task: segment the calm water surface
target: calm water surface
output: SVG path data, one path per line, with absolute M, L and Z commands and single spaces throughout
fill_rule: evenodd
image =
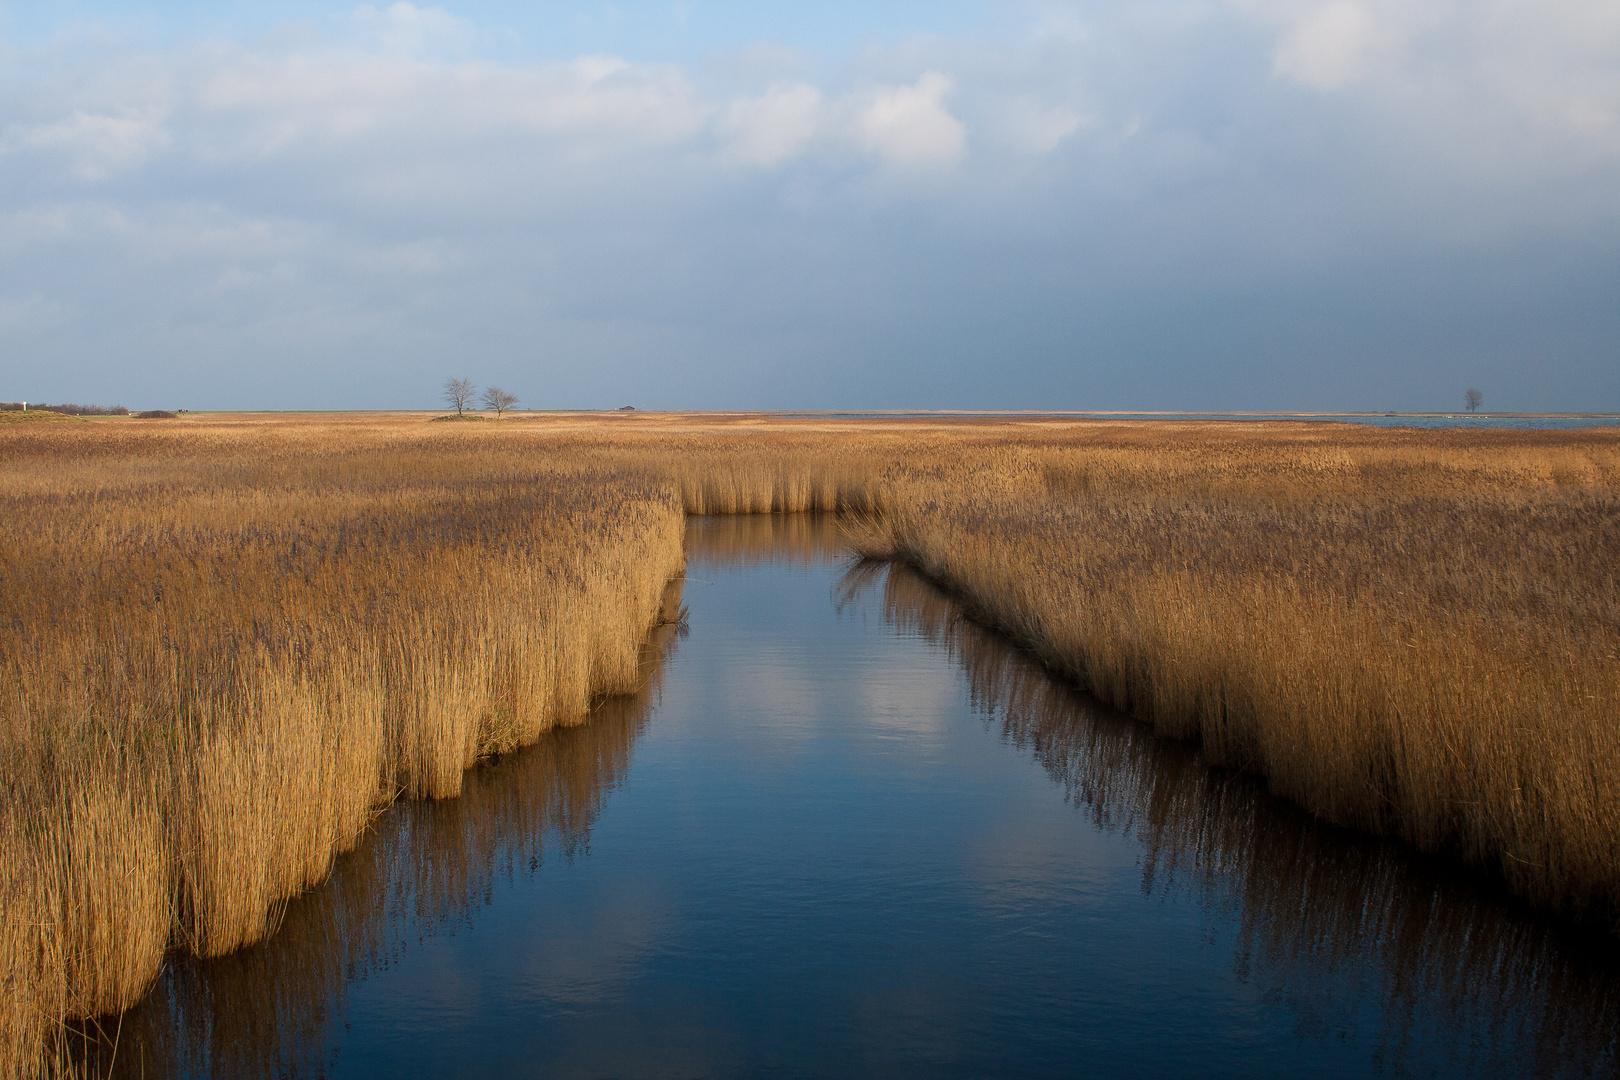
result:
M 1610 949 L 1523 913 L 1464 874 L 1310 822 L 1246 780 L 1210 772 L 1192 749 L 1163 742 L 1048 679 L 1021 654 L 962 620 L 949 602 L 912 576 L 843 558 L 826 523 L 810 518 L 694 519 L 683 595 L 690 631 L 649 646 L 647 690 L 603 705 L 589 722 L 471 773 L 461 800 L 396 806 L 326 885 L 293 903 L 275 939 L 222 961 L 175 963 L 148 1002 L 85 1049 L 101 1071 L 133 1076 L 1140 1076 L 1591 1075 L 1615 1071 L 1620 967 Z

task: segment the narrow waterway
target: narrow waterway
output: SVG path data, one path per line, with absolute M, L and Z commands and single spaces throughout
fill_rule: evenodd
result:
M 648 686 L 638 697 L 604 702 L 588 722 L 470 773 L 462 799 L 394 807 L 325 885 L 292 903 L 275 938 L 222 961 L 174 963 L 148 1001 L 80 1048 L 98 1072 L 129 1076 L 1120 1076 L 1592 1075 L 1614 1073 L 1620 1026 L 1620 962 L 1611 946 L 1523 912 L 1468 873 L 1309 821 L 1248 780 L 1207 770 L 1195 749 L 1163 742 L 1049 678 L 1016 648 L 964 621 L 946 598 L 904 570 L 851 563 L 824 519 L 751 517 L 691 521 L 684 630 L 667 627 L 648 648 Z

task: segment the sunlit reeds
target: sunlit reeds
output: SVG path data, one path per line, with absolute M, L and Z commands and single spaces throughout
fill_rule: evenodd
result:
M 152 992 L 122 1017 L 70 1025 L 72 1062 L 96 1078 L 203 1075 L 240 1077 L 319 1074 L 327 1064 L 328 1044 L 355 976 L 395 960 L 407 943 L 466 923 L 501 878 L 534 873 L 548 857 L 570 856 L 585 842 L 608 793 L 624 776 L 635 740 L 644 728 L 656 699 L 662 658 L 676 647 L 679 578 L 663 599 L 665 620 L 641 651 L 641 683 L 633 695 L 606 698 L 594 705 L 587 723 L 549 731 L 528 751 L 485 761 L 467 772 L 457 799 L 401 801 L 378 819 L 322 885 L 291 901 L 275 934 L 252 946 L 216 959 L 177 958 L 167 964 Z
M 630 461 L 664 460 L 690 513 L 821 507 L 852 512 L 851 541 L 867 556 L 902 559 L 955 591 L 973 613 L 1033 649 L 1053 669 L 1173 738 L 1198 740 L 1210 761 L 1263 775 L 1272 789 L 1329 822 L 1404 838 L 1422 851 L 1446 851 L 1491 870 L 1531 902 L 1616 925 L 1620 900 L 1620 431 L 1383 430 L 1339 424 L 732 420 L 724 424 L 675 419 L 597 428 Z M 814 501 L 783 496 L 812 489 Z
M 1097 827 L 1133 833 L 1141 846 L 1142 889 L 1149 893 L 1186 889 L 1205 902 L 1229 906 L 1240 931 L 1239 958 L 1245 972 L 1310 1011 L 1304 999 L 1320 996 L 1325 1024 L 1357 993 L 1371 991 L 1381 1061 L 1397 1073 L 1410 1072 L 1436 1039 L 1445 1058 L 1472 1076 L 1590 1076 L 1610 1074 L 1620 1062 L 1620 989 L 1613 978 L 1619 944 L 1596 927 L 1572 928 L 1536 918 L 1496 890 L 1399 845 L 1325 827 L 1267 793 L 1257 780 L 1211 767 L 1198 747 L 1170 742 L 1047 675 L 1029 654 L 963 617 L 959 606 L 904 567 L 861 562 L 841 582 L 841 604 L 876 605 L 887 622 L 945 648 L 965 675 L 973 705 L 1007 741 L 1028 751 Z M 1439 1021 L 1438 1030 L 1413 1031 L 1420 1018 Z
M 1198 741 L 1207 760 L 1248 770 L 1316 816 L 1448 852 L 1487 868 L 1532 902 L 1613 921 L 1620 904 L 1620 432 L 1379 431 L 1340 425 L 771 420 L 742 418 L 510 416 L 499 425 L 428 425 L 423 418 L 84 420 L 10 426 L 0 433 L 0 793 L 1 1056 L 11 1072 L 33 1071 L 61 1019 L 124 1008 L 150 983 L 167 947 L 216 956 L 257 939 L 395 795 L 454 795 L 467 765 L 581 716 L 589 698 L 631 685 L 636 649 L 681 558 L 681 513 L 843 512 L 861 552 L 911 563 L 1058 671 L 1170 736 Z
M 288 899 L 325 875 L 335 854 L 352 847 L 375 812 L 398 795 L 455 796 L 468 765 L 582 717 L 592 697 L 635 686 L 639 645 L 681 560 L 681 512 L 664 487 L 516 450 L 424 438 L 400 445 L 373 434 L 290 427 L 133 434 L 126 426 L 58 434 L 65 425 L 36 428 L 8 444 L 0 510 L 5 591 L 0 600 L 4 725 L 0 732 L 0 872 L 4 1061 L 15 1072 L 39 1062 L 60 1019 L 119 1011 L 139 999 L 171 946 L 210 957 L 242 947 L 274 928 Z
M 1612 434 L 1392 434 L 1190 430 L 1147 441 L 1135 430 L 1098 446 L 1033 447 L 1021 490 L 1006 488 L 1013 469 L 965 469 L 955 492 L 896 499 L 865 542 L 874 554 L 896 554 L 959 591 L 979 615 L 1032 647 L 1049 665 L 1173 737 L 1198 739 L 1210 761 L 1256 772 L 1277 792 L 1333 823 L 1401 836 L 1425 851 L 1451 851 L 1501 874 L 1517 892 L 1535 902 L 1613 920 L 1620 909 L 1620 448 Z

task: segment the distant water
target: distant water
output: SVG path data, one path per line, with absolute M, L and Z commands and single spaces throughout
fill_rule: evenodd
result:
M 174 963 L 150 999 L 85 1049 L 102 1075 L 206 1077 L 1197 1076 L 1203 1077 L 1612 1075 L 1620 1029 L 1620 962 L 1611 946 L 1524 912 L 1470 876 L 1388 844 L 1317 825 L 1247 780 L 1207 769 L 1194 748 L 1164 742 L 1059 683 L 910 573 L 847 560 L 826 522 L 804 517 L 695 519 L 689 528 L 688 636 L 666 633 L 647 653 L 651 683 L 639 696 L 606 702 L 588 722 L 472 772 L 462 799 L 396 806 L 324 885 L 291 904 L 277 937 L 222 961 Z
M 1499 428 L 1533 430 L 1561 430 L 1591 427 L 1620 427 L 1620 416 L 1526 416 L 1477 414 L 1417 415 L 1361 415 L 1347 416 L 1257 414 L 1244 415 L 1187 413 L 1170 416 L 1141 414 L 1114 415 L 1109 418 L 1128 419 L 1155 419 L 1254 421 L 1318 421 L 1357 424 L 1382 427 L 1441 428 Z
M 1531 430 L 1564 430 L 1591 427 L 1620 427 L 1620 416 L 1608 415 L 1584 416 L 1560 415 L 1553 416 L 1472 414 L 1388 414 L 1178 413 L 1019 413 L 993 414 L 934 412 L 893 413 L 852 413 L 798 413 L 778 414 L 788 418 L 858 419 L 863 418 L 950 418 L 954 417 L 1028 419 L 1050 416 L 1064 418 L 1100 420 L 1228 421 L 1241 422 L 1271 421 L 1348 423 L 1382 427 L 1443 428 L 1501 428 Z

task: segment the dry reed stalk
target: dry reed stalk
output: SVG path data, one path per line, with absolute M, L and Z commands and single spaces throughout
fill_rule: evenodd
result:
M 690 512 L 793 508 L 781 493 L 812 488 L 818 475 L 840 481 L 816 503 L 862 514 L 852 539 L 865 554 L 907 561 L 953 589 L 977 614 L 1035 650 L 1047 664 L 1173 737 L 1200 741 L 1211 761 L 1263 774 L 1274 790 L 1330 822 L 1403 837 L 1423 851 L 1448 851 L 1488 868 L 1531 902 L 1615 924 L 1620 914 L 1620 432 L 1384 431 L 1336 424 L 854 423 L 733 420 L 720 424 L 676 418 L 594 428 L 630 464 L 664 457 Z
M 1169 446 L 1035 455 L 1034 470 L 1006 461 L 980 483 L 970 472 L 957 481 L 954 499 L 935 490 L 901 494 L 863 540 L 871 554 L 900 556 L 960 592 L 980 615 L 1034 648 L 1046 662 L 1174 737 L 1199 739 L 1211 761 L 1263 774 L 1274 789 L 1330 822 L 1401 836 L 1425 851 L 1449 850 L 1501 873 L 1516 891 L 1537 903 L 1611 920 L 1620 912 L 1620 611 L 1620 509 L 1613 437 L 1484 439 L 1450 454 L 1445 439 L 1390 438 L 1404 454 L 1356 433 L 1337 445 L 1200 434 L 1196 457 Z
M 1472 1076 L 1607 1076 L 1620 1062 L 1620 991 L 1612 977 L 1613 942 L 1586 942 L 1572 948 L 1564 927 L 1531 917 L 1501 897 L 1397 845 L 1325 829 L 1242 778 L 1210 767 L 1200 748 L 1159 739 L 1146 726 L 1110 712 L 1043 672 L 1030 656 L 999 636 L 960 617 L 960 607 L 906 568 L 892 564 L 860 563 L 841 582 L 840 605 L 866 603 L 874 595 L 885 621 L 941 646 L 966 675 L 972 703 L 1009 743 L 1027 749 L 1098 828 L 1134 833 L 1143 848 L 1142 886 L 1149 893 L 1187 888 L 1206 902 L 1231 906 L 1240 931 L 1239 960 L 1251 980 L 1277 980 L 1279 996 L 1326 998 L 1324 1013 L 1342 1007 L 1333 997 L 1358 978 L 1367 977 L 1379 1001 L 1373 1026 L 1383 1063 L 1397 1073 L 1410 1070 L 1409 1056 L 1439 1037 L 1442 1053 Z M 1441 1030 L 1416 1039 L 1415 1025 L 1421 1016 L 1442 1017 Z
M 658 613 L 664 584 L 681 566 L 681 510 L 664 487 L 539 459 L 525 448 L 352 431 L 347 442 L 326 429 L 189 427 L 148 435 L 89 424 L 63 438 L 55 424 L 11 441 L 0 496 L 7 591 L 0 599 L 1 791 L 5 792 L 0 891 L 6 902 L 0 967 L 7 996 L 0 1062 L 13 1075 L 60 1063 L 59 1021 L 121 1010 L 139 999 L 173 944 L 204 956 L 226 954 L 271 932 L 288 900 L 327 874 L 334 854 L 352 847 L 377 810 L 401 792 L 442 798 L 458 793 L 468 765 L 581 717 L 593 696 L 633 688 L 641 638 Z
M 548 853 L 571 852 L 583 843 L 612 786 L 623 776 L 658 690 L 661 659 L 676 646 L 681 581 L 678 577 L 663 597 L 660 624 L 642 648 L 635 694 L 596 702 L 587 724 L 545 732 L 532 752 L 491 759 L 468 771 L 457 799 L 401 801 L 371 826 L 321 886 L 289 901 L 276 933 L 256 945 L 213 960 L 173 957 L 150 994 L 122 1016 L 87 1025 L 85 1037 L 70 1037 L 70 1064 L 100 1078 L 194 1075 L 255 1076 L 318 1073 L 327 1066 L 329 1037 L 356 974 L 389 962 L 407 943 L 468 919 L 502 878 L 534 872 Z
M 566 417 L 466 426 L 361 416 L 324 419 L 186 419 L 154 429 L 103 421 L 7 428 L 0 486 L 0 661 L 4 665 L 0 895 L 8 904 L 0 966 L 9 1001 L 0 1058 L 15 1073 L 42 1059 L 53 1020 L 123 1000 L 171 940 L 212 955 L 264 934 L 285 897 L 309 885 L 393 794 L 453 795 L 467 762 L 579 717 L 588 698 L 632 683 L 637 642 L 680 555 L 680 514 L 831 510 L 859 516 L 862 551 L 912 562 L 1061 671 L 1176 737 L 1200 739 L 1211 760 L 1253 770 L 1314 814 L 1479 861 L 1536 903 L 1613 918 L 1620 895 L 1620 512 L 1620 440 L 1614 432 L 1411 432 L 1305 425 L 778 421 L 770 418 Z M 165 882 L 169 921 L 151 934 L 143 904 L 106 912 L 111 882 L 146 873 Z M 142 856 L 147 821 L 156 821 L 161 855 Z M 128 833 L 96 832 L 118 805 Z

